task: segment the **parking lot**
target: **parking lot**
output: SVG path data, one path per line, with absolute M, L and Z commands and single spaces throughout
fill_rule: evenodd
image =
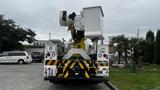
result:
M 53 84 L 47 81 L 44 81 L 43 78 L 43 63 L 32 63 L 30 64 L 26 64 L 22 65 L 16 64 L 0 64 L 0 90 L 109 90 L 107 86 L 103 83 L 94 85 L 92 84 L 84 84 L 82 83 L 78 84 L 74 84 L 73 86 L 73 83 L 69 84 Z

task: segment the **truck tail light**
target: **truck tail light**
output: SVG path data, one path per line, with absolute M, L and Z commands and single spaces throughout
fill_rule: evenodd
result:
M 108 55 L 107 54 L 103 54 L 103 57 L 107 59 L 108 59 Z
M 104 54 L 103 53 L 103 57 L 106 57 L 108 55 Z

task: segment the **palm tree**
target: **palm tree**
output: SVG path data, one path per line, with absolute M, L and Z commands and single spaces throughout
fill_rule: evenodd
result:
M 124 55 L 124 60 L 127 64 L 128 63 L 127 60 L 128 56 L 127 55 L 129 47 L 128 41 L 129 43 L 128 39 L 129 38 L 124 36 L 124 35 L 121 35 L 113 37 L 111 41 L 113 42 L 111 43 L 118 43 L 117 47 L 116 45 L 116 50 L 118 53 L 119 59 L 118 57 L 118 62 L 119 64 L 122 56 L 122 53 L 124 53 L 125 57 Z

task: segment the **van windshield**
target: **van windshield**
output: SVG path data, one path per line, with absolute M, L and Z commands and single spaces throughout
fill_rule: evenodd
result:
M 2 53 L 1 52 L 0 57 L 5 56 L 9 55 L 7 54 L 9 53 Z

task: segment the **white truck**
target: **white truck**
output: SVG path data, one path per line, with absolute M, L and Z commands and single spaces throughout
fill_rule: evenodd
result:
M 83 8 L 83 10 L 80 15 L 76 15 L 73 11 L 73 13 L 68 15 L 66 10 L 61 12 L 60 13 L 60 25 L 63 26 L 68 27 L 68 30 L 70 30 L 72 37 L 73 41 L 70 45 L 71 49 L 65 52 L 66 48 L 60 50 L 65 53 L 63 55 L 59 55 L 58 50 L 59 52 L 58 46 L 59 45 L 55 44 L 46 45 L 45 50 L 44 72 L 44 80 L 48 80 L 52 82 L 54 82 L 58 80 L 60 81 L 73 80 L 92 81 L 98 83 L 103 82 L 105 77 L 107 78 L 109 75 L 109 66 L 108 49 L 108 45 L 100 44 L 99 45 L 98 41 L 103 41 L 102 30 L 102 22 L 103 12 L 101 7 L 99 6 L 94 6 L 96 7 L 91 7 Z M 87 53 L 85 39 L 89 39 L 93 42 L 92 46 L 93 48 L 96 52 L 92 56 Z

